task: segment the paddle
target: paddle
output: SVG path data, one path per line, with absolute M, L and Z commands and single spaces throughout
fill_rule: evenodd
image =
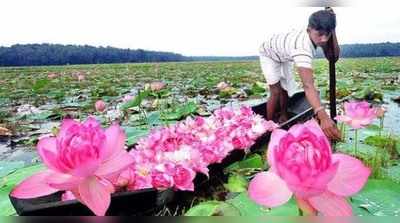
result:
M 333 58 L 329 58 L 329 89 L 330 109 L 330 114 L 331 118 L 336 122 L 334 123 L 338 122 L 333 118 L 337 116 L 336 96 L 336 80 L 335 63 L 335 59 Z M 327 43 L 329 48 L 334 52 L 334 45 L 333 38 L 330 38 Z M 325 7 L 325 10 L 330 9 L 330 7 Z

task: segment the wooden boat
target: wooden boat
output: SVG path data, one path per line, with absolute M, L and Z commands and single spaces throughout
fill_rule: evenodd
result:
M 166 205 L 181 205 L 191 201 L 191 199 L 199 194 L 206 194 L 207 189 L 209 189 L 213 183 L 205 175 L 197 174 L 195 181 L 195 192 L 188 192 L 168 190 L 160 191 L 153 189 L 147 189 L 130 192 L 120 192 L 112 194 L 111 203 L 106 215 L 153 215 L 162 207 Z M 94 215 L 86 206 L 75 200 L 67 201 L 61 201 L 61 192 L 50 195 L 32 199 L 20 199 L 9 196 L 10 200 L 19 215 L 38 216 L 71 216 Z M 312 115 L 312 109 L 307 101 L 303 92 L 299 92 L 288 100 L 288 110 L 291 118 L 285 123 L 281 124 L 281 128 L 287 128 L 292 125 L 310 118 Z M 213 164 L 209 166 L 209 175 L 226 182 L 228 177 L 224 174 L 223 169 L 233 163 L 242 160 L 245 154 L 243 150 L 235 150 L 219 164 Z M 258 139 L 249 151 L 256 152 L 269 141 L 269 134 L 267 133 Z M 266 102 L 252 107 L 252 110 L 256 113 L 266 117 Z

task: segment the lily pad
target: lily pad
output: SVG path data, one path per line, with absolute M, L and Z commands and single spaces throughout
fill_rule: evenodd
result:
M 351 198 L 355 202 L 358 207 L 362 207 L 375 216 L 400 216 L 400 186 L 399 184 L 389 180 L 380 180 L 370 179 L 364 187 L 361 192 Z
M 144 99 L 148 96 L 150 92 L 146 90 L 147 91 L 142 91 L 138 93 L 138 95 L 131 100 L 123 104 L 121 107 L 122 110 L 126 110 L 133 107 L 139 106 Z
M 255 82 L 252 86 L 250 90 L 250 93 L 253 95 L 261 95 L 261 96 L 265 95 L 266 91 L 266 90 L 268 87 L 265 83 L 261 82 Z
M 37 165 L 29 166 L 18 170 L 12 173 L 1 178 L 0 187 L 0 216 L 5 216 L 16 215 L 16 213 L 12 205 L 9 200 L 9 194 L 14 187 L 24 179 L 39 171 L 44 169 L 44 167 L 41 163 Z
M 147 118 L 147 122 L 149 126 L 155 126 L 163 124 L 163 123 L 160 118 L 160 112 L 156 111 L 158 112 L 153 112 L 148 115 Z
M 397 154 L 395 155 L 399 154 L 400 140 L 396 139 L 395 137 L 389 136 L 381 136 L 377 135 L 375 136 L 371 136 L 367 137 L 364 141 L 366 144 L 374 146 L 382 150 L 386 150 L 388 152 L 392 155 Z
M 174 108 L 170 111 L 162 112 L 161 115 L 161 119 L 166 120 L 178 120 L 196 112 L 197 108 L 197 107 L 196 103 L 192 102 L 189 102 L 183 105 L 179 106 L 178 106 Z
M 377 125 L 371 124 L 373 125 L 370 125 L 363 129 L 358 130 L 359 132 L 359 137 L 360 135 L 359 139 L 362 140 L 363 140 L 368 137 L 371 136 L 379 135 L 380 130 L 381 130 L 379 126 Z
M 40 121 L 44 121 L 48 119 L 49 117 L 53 115 L 54 114 L 50 111 L 44 111 L 42 112 L 26 116 L 25 118 L 29 120 Z
M 219 97 L 224 98 L 228 98 L 230 97 L 237 92 L 237 89 L 232 87 L 227 87 L 225 88 L 221 90 L 220 89 L 219 96 Z
M 230 165 L 224 169 L 224 172 L 228 173 L 229 172 L 235 172 L 243 170 L 258 169 L 263 169 L 265 164 L 262 158 L 259 154 L 251 154 L 251 155 L 246 158 L 246 159 L 239 161 L 236 162 Z
M 385 173 L 386 178 L 387 178 L 397 183 L 400 183 L 400 163 L 398 160 L 397 163 L 389 167 L 384 171 Z
M 217 210 L 218 206 L 222 205 L 225 202 L 217 201 L 206 201 L 208 202 L 203 202 L 189 209 L 185 214 L 185 216 L 212 216 Z
M 132 127 L 128 127 L 124 126 L 123 128 L 124 128 L 127 138 L 126 143 L 128 146 L 132 146 L 133 145 L 141 138 L 147 135 L 149 135 L 148 134 L 150 130 L 147 128 Z
M 355 98 L 361 100 L 369 100 L 382 101 L 383 99 L 383 94 L 382 90 L 377 88 L 370 85 L 363 87 L 363 89 L 357 91 L 354 95 Z
M 345 153 L 351 155 L 361 157 L 366 159 L 370 159 L 375 157 L 378 148 L 374 146 L 368 145 L 362 142 L 358 143 L 357 147 L 357 151 L 355 151 L 354 143 L 352 142 L 346 143 L 340 142 L 342 143 L 338 143 L 335 145 L 336 151 Z M 379 150 L 381 156 L 389 157 L 387 156 L 389 156 L 386 150 Z
M 33 92 L 37 93 L 38 92 L 48 85 L 50 81 L 47 79 L 38 79 L 32 86 L 31 88 Z
M 10 162 L 4 161 L 0 161 L 0 178 L 5 176 L 14 171 L 23 167 L 24 166 L 24 162 L 20 161 Z
M 296 203 L 294 199 L 290 199 L 287 203 L 278 207 L 272 208 L 267 208 L 257 204 L 248 197 L 247 192 L 243 192 L 234 198 L 226 201 L 236 207 L 240 212 L 241 216 L 298 216 L 299 214 L 298 208 Z
M 242 176 L 238 174 L 234 174 L 230 176 L 229 176 L 227 184 L 223 184 L 225 185 L 223 186 L 231 192 L 234 193 L 238 192 L 242 192 L 246 191 L 248 183 L 248 182 L 245 177 Z

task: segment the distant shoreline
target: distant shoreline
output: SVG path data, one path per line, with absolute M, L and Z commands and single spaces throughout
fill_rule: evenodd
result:
M 38 66 L 67 65 L 96 64 L 134 63 L 173 62 L 184 62 L 228 61 L 249 61 L 258 59 L 258 55 L 248 56 L 186 56 L 171 52 L 166 52 L 152 51 L 140 49 L 123 49 L 111 47 L 95 47 L 87 45 L 72 45 L 50 44 L 17 44 L 9 47 L 0 47 L 0 67 Z M 345 44 L 341 45 L 341 58 L 385 57 L 391 57 L 400 56 L 400 42 L 396 43 L 387 42 L 383 43 L 357 44 Z M 323 58 L 322 52 L 318 49 L 316 58 Z

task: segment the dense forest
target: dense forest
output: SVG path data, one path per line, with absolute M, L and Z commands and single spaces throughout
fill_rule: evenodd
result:
M 386 42 L 384 43 L 360 44 L 345 44 L 340 46 L 341 48 L 341 57 L 373 57 L 394 56 L 400 56 L 400 43 L 394 43 Z
M 139 49 L 135 50 L 127 49 L 122 49 L 111 47 L 95 47 L 86 45 L 82 46 L 78 45 L 42 44 L 26 44 L 24 45 L 18 44 L 10 47 L 0 47 L 0 66 L 16 66 L 39 65 L 54 65 L 77 64 L 93 64 L 114 63 L 137 62 L 156 62 L 179 61 L 187 60 L 187 58 L 179 54 L 174 53 L 150 51 Z
M 0 66 L 17 66 L 52 65 L 79 64 L 117 63 L 126 63 L 131 62 L 135 63 L 144 62 L 160 62 L 183 61 L 215 61 L 250 60 L 257 59 L 257 56 L 235 57 L 204 56 L 198 57 L 193 57 L 185 56 L 176 53 L 151 51 L 139 49 L 122 49 L 111 47 L 96 47 L 84 45 L 37 44 L 17 44 L 10 47 L 0 47 Z M 393 43 L 388 42 L 384 43 L 358 44 L 347 44 L 341 45 L 341 57 L 371 57 L 394 56 L 400 56 L 400 43 Z M 322 57 L 322 52 L 318 50 L 316 57 Z

